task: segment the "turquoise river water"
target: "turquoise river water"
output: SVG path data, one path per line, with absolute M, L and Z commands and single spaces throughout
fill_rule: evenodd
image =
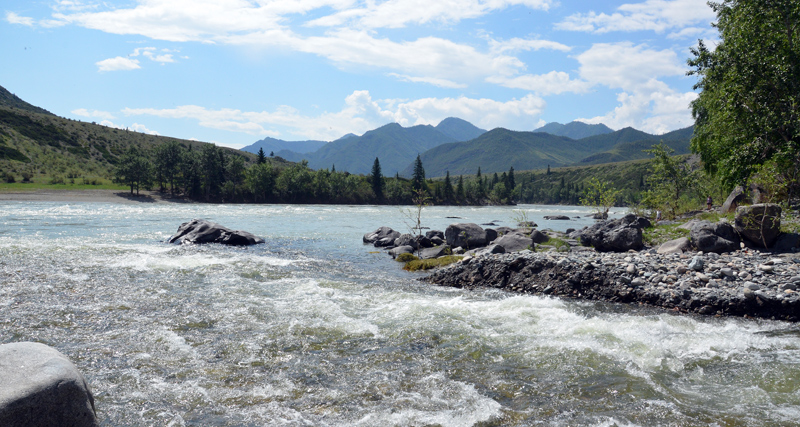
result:
M 60 203 L 46 202 L 2 202 L 0 210 L 0 342 L 37 341 L 51 345 L 69 356 L 86 376 L 94 392 L 99 417 L 103 426 L 791 426 L 800 423 L 800 326 L 791 323 L 677 315 L 654 309 L 513 294 L 492 290 L 471 292 L 422 284 L 387 255 L 361 243 L 362 235 L 384 224 L 406 231 L 399 207 L 344 206 Z M 201 217 L 264 237 L 267 244 L 245 248 L 171 245 L 164 243 L 183 221 Z M 452 221 L 512 225 L 515 214 L 511 207 L 459 208 L 429 207 L 423 211 L 423 225 L 443 230 Z M 590 220 L 544 221 L 543 214 L 587 215 L 584 207 L 518 206 L 543 227 L 562 229 L 587 225 Z

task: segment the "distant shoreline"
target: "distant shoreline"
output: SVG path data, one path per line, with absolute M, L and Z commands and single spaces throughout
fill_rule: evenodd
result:
M 0 202 L 7 201 L 57 202 L 86 202 L 132 204 L 195 203 L 181 198 L 174 198 L 156 191 L 140 191 L 139 195 L 131 195 L 130 191 L 101 189 L 91 190 L 62 190 L 33 189 L 20 191 L 0 191 Z

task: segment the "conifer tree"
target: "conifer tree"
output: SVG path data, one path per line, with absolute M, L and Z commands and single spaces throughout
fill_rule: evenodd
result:
M 263 147 L 260 147 L 258 153 L 257 164 L 264 164 L 266 161 L 266 157 L 264 152 Z
M 371 180 L 372 188 L 376 198 L 379 202 L 383 200 L 384 196 L 383 192 L 384 188 L 384 183 L 380 163 L 378 157 L 376 157 L 371 171 Z

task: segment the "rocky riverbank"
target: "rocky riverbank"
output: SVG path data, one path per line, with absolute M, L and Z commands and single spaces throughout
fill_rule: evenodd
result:
M 721 254 L 701 253 L 659 254 L 652 250 L 622 253 L 575 252 L 561 253 L 555 252 L 537 253 L 528 251 L 506 254 L 487 254 L 465 258 L 459 262 L 436 271 L 421 280 L 439 285 L 471 289 L 479 287 L 492 287 L 514 292 L 626 303 L 645 304 L 672 310 L 710 315 L 726 315 L 798 321 L 800 317 L 800 259 L 794 254 L 775 255 L 748 249 Z

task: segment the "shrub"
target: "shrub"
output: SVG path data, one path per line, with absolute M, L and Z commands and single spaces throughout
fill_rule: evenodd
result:
M 5 182 L 8 183 L 13 183 L 15 182 L 15 178 L 13 174 L 9 173 L 6 173 L 5 176 Z
M 396 257 L 396 261 L 406 263 L 412 261 L 420 260 L 419 259 L 419 258 L 410 253 L 402 253 Z
M 463 258 L 462 256 L 455 256 L 451 255 L 433 259 L 415 260 L 407 262 L 403 268 L 404 270 L 411 271 L 427 270 L 448 265 L 456 262 Z
M 21 173 L 22 178 L 22 182 L 26 183 L 31 182 L 33 175 L 32 173 L 26 171 Z

